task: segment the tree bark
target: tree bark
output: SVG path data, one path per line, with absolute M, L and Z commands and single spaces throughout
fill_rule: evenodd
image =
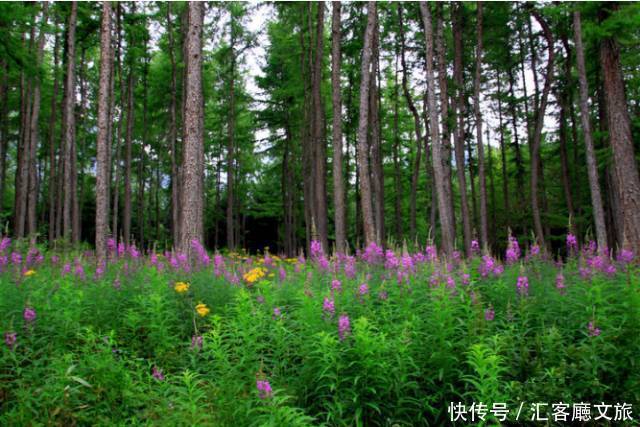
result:
M 64 149 L 64 181 L 63 179 L 64 192 L 62 212 L 62 233 L 65 239 L 72 239 L 73 213 L 73 205 L 76 195 L 72 193 L 74 187 L 72 183 L 74 179 L 73 175 L 73 158 L 76 132 L 75 115 L 74 109 L 75 103 L 75 38 L 77 14 L 77 4 L 74 0 L 71 5 L 71 8 L 68 20 L 67 37 L 67 58 L 64 91 L 64 103 L 63 127 Z
M 26 205 L 27 209 L 27 235 L 34 236 L 37 232 L 37 177 L 37 150 L 39 135 L 39 121 L 41 101 L 41 80 L 39 74 L 34 78 L 33 89 L 33 102 L 30 121 L 29 140 L 28 169 L 28 180 Z M 45 28 L 47 24 L 48 16 L 48 3 L 42 3 L 42 14 L 36 54 L 36 67 L 39 73 L 43 59 L 45 39 Z
M 372 64 L 372 50 L 375 28 L 377 25 L 377 4 L 373 1 L 368 1 L 368 9 L 367 24 L 364 37 L 364 44 L 362 56 L 361 71 L 360 98 L 359 117 L 358 132 L 357 136 L 358 142 L 357 153 L 359 170 L 358 170 L 360 189 L 361 205 L 365 246 L 376 243 L 376 237 L 373 213 L 369 167 L 367 135 L 369 108 L 369 96 L 371 73 L 370 69 Z
M 584 140 L 588 175 L 596 234 L 597 241 L 599 250 L 604 251 L 607 246 L 607 232 L 602 199 L 599 181 L 597 160 L 594 147 L 591 123 L 589 116 L 588 93 L 588 87 L 582 39 L 581 21 L 580 12 L 576 10 L 573 15 L 574 37 L 576 58 L 576 62 L 578 73 L 580 102 L 581 122 L 583 129 L 583 136 Z
M 507 229 L 510 225 L 510 218 L 511 214 L 510 209 L 510 204 L 508 180 L 506 150 L 504 139 L 504 131 L 502 107 L 502 96 L 500 74 L 496 69 L 497 93 L 499 124 L 499 129 L 500 137 L 499 137 L 501 160 L 501 164 L 503 192 L 503 198 L 505 217 Z
M 405 99 L 414 119 L 414 129 L 416 141 L 416 150 L 411 180 L 410 203 L 410 239 L 416 239 L 417 194 L 417 190 L 422 151 L 422 144 L 423 138 L 420 117 L 410 92 L 409 90 L 408 77 L 409 70 L 406 63 L 405 52 L 406 48 L 405 43 L 403 15 L 403 5 L 398 3 L 399 32 L 400 40 L 401 59 L 402 71 L 402 86 Z
M 384 214 L 384 182 L 380 124 L 379 85 L 379 33 L 378 26 L 375 27 L 372 51 L 372 67 L 370 83 L 371 87 L 369 95 L 370 109 L 369 117 L 370 131 L 370 149 L 372 192 L 372 199 L 374 215 L 374 221 L 376 232 L 376 241 L 380 242 L 384 244 L 385 239 Z
M 464 141 L 465 137 L 465 117 L 466 111 L 463 76 L 463 49 L 462 44 L 463 6 L 461 2 L 456 2 L 453 24 L 454 50 L 454 80 L 457 92 L 456 108 L 457 114 L 457 127 L 454 137 L 454 144 L 457 174 L 460 193 L 461 214 L 463 226 L 463 236 L 465 252 L 468 257 L 471 253 L 471 238 L 472 234 L 471 225 L 471 221 L 468 202 L 465 169 Z
M 618 43 L 612 37 L 601 40 L 600 49 L 600 61 L 602 68 L 606 109 L 610 142 L 613 150 L 613 160 L 618 187 L 618 193 L 621 203 L 623 219 L 623 235 L 622 247 L 633 250 L 636 254 L 640 253 L 640 180 L 634 151 L 630 121 L 620 63 Z M 603 4 L 599 13 L 601 21 L 609 17 L 609 11 Z
M 48 238 L 50 248 L 55 239 L 56 197 L 55 185 L 57 176 L 56 159 L 56 148 L 55 125 L 57 117 L 57 102 L 59 86 L 58 70 L 59 54 L 59 37 L 56 33 L 54 45 L 53 68 L 54 77 L 50 110 L 49 127 L 48 141 L 49 147 L 49 160 L 50 164 L 49 171 L 49 215 Z
M 227 195 L 226 218 L 226 225 L 227 247 L 230 250 L 234 250 L 236 246 L 237 242 L 235 238 L 235 221 L 234 208 L 236 200 L 234 191 L 235 157 L 235 121 L 236 117 L 235 88 L 235 72 L 236 67 L 235 44 L 235 25 L 233 13 L 231 14 L 230 29 L 230 80 L 228 130 L 227 157 Z
M 185 82 L 185 107 L 183 164 L 182 168 L 183 174 L 181 199 L 180 230 L 181 238 L 179 251 L 188 255 L 193 263 L 195 255 L 192 246 L 192 241 L 203 242 L 203 204 L 204 200 L 203 191 L 204 161 L 203 126 L 202 61 L 202 32 L 204 8 L 204 3 L 194 2 L 188 2 L 189 23 L 186 44 L 186 56 L 187 70 Z
M 427 94 L 429 111 L 432 157 L 434 178 L 438 200 L 438 212 L 440 217 L 442 241 L 442 247 L 446 255 L 450 256 L 453 252 L 454 242 L 454 237 L 451 233 L 452 229 L 451 218 L 449 211 L 451 207 L 446 198 L 446 185 L 442 159 L 440 135 L 438 121 L 437 102 L 436 97 L 433 59 L 434 55 L 433 48 L 433 36 L 431 14 L 428 3 L 422 2 L 420 5 L 423 26 L 425 34 L 426 53 L 426 76 L 428 88 Z
M 482 24 L 483 13 L 482 8 L 482 2 L 477 2 L 477 39 L 476 62 L 474 85 L 474 107 L 476 119 L 476 135 L 478 155 L 478 166 L 480 199 L 480 244 L 486 251 L 489 247 L 488 234 L 488 225 L 487 198 L 485 168 L 484 149 L 482 130 L 482 114 L 480 108 L 480 90 L 481 80 L 483 47 L 482 34 L 483 29 Z
M 317 14 L 315 44 L 315 57 L 313 61 L 312 78 L 311 86 L 312 92 L 313 128 L 314 178 L 314 199 L 316 216 L 315 220 L 317 229 L 318 237 L 326 253 L 328 250 L 327 215 L 326 170 L 326 147 L 325 128 L 324 105 L 322 100 L 321 91 L 324 50 L 324 2 L 321 1 L 317 3 Z
M 341 3 L 338 1 L 333 2 L 332 25 L 332 92 L 333 114 L 333 157 L 334 215 L 336 246 L 337 253 L 345 253 L 346 244 L 345 202 L 343 174 L 342 135 L 342 110 L 340 77 L 341 55 Z
M 96 166 L 96 233 L 95 237 L 97 262 L 98 266 L 106 265 L 107 255 L 107 249 L 106 240 L 108 233 L 109 205 L 109 173 L 109 142 L 108 142 L 110 90 L 112 54 L 111 49 L 111 5 L 110 1 L 104 1 L 103 6 L 101 27 L 99 92 L 98 97 L 98 123 Z
M 171 87 L 169 116 L 170 116 L 169 138 L 171 149 L 171 225 L 172 234 L 174 245 L 179 241 L 179 219 L 178 215 L 179 209 L 178 163 L 177 146 L 177 118 L 176 114 L 177 104 L 177 99 L 176 95 L 177 89 L 177 70 L 174 50 L 175 46 L 173 32 L 173 25 L 171 17 L 172 3 L 168 1 L 167 6 L 167 33 L 169 45 L 169 55 L 171 63 Z
M 532 14 L 541 26 L 547 43 L 548 53 L 547 66 L 544 85 L 541 99 L 536 114 L 536 125 L 532 139 L 531 176 L 531 193 L 532 213 L 534 221 L 534 230 L 539 244 L 544 248 L 545 244 L 545 234 L 543 229 L 538 200 L 538 182 L 540 169 L 539 164 L 539 156 L 542 131 L 547 102 L 553 75 L 553 62 L 554 58 L 553 37 L 550 29 L 546 22 L 537 11 L 532 10 Z

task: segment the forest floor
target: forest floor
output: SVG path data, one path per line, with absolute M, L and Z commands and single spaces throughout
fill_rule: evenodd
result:
M 504 262 L 487 256 L 444 260 L 432 246 L 410 255 L 372 247 L 354 257 L 342 256 L 327 258 L 317 247 L 311 258 L 283 259 L 273 255 L 209 254 L 203 251 L 195 269 L 182 257 L 165 254 L 141 255 L 135 248 L 112 250 L 107 268 L 96 270 L 92 253 L 49 253 L 2 244 L 0 283 L 0 331 L 5 339 L 0 350 L 0 425 L 426 425 L 496 420 L 556 422 L 588 419 L 631 425 L 640 401 L 640 269 L 628 252 L 615 260 L 584 248 L 563 262 L 543 259 L 535 249 L 524 256 L 513 242 Z

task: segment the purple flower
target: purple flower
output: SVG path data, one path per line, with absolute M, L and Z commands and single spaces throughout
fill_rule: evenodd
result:
M 196 239 L 193 239 L 191 242 L 192 249 L 195 251 L 198 256 L 199 261 L 201 265 L 205 266 L 209 265 L 210 261 L 210 258 L 207 252 L 205 247 Z
M 518 261 L 520 258 L 521 253 L 517 239 L 513 236 L 509 236 L 508 247 L 506 251 L 506 261 L 508 264 L 512 264 Z
M 446 280 L 447 284 L 447 287 L 451 289 L 455 289 L 456 285 L 455 280 L 452 276 L 447 276 Z
M 462 284 L 465 285 L 469 285 L 470 283 L 470 275 L 466 273 L 462 274 Z
M 345 262 L 344 267 L 344 271 L 347 278 L 354 279 L 356 275 L 356 262 L 355 258 L 351 256 L 347 256 Z
M 494 266 L 493 271 L 494 276 L 500 276 L 504 271 L 504 266 L 500 264 Z
M 532 257 L 537 257 L 540 253 L 540 246 L 537 244 L 533 244 L 530 249 L 530 253 Z
M 17 334 L 14 332 L 5 332 L 4 336 L 5 342 L 5 343 L 10 350 L 13 350 L 13 348 L 17 340 Z
M 632 262 L 634 258 L 634 254 L 632 250 L 623 249 L 618 253 L 617 260 L 618 262 L 624 265 Z
M 136 244 L 133 244 L 129 246 L 129 254 L 132 258 L 137 259 L 140 257 L 140 253 L 137 249 L 135 245 Z
M 311 258 L 313 259 L 317 259 L 324 255 L 322 245 L 319 241 L 313 240 L 310 245 L 310 250 Z
M 363 296 L 368 294 L 369 292 L 369 287 L 366 283 L 362 283 L 359 287 L 359 292 L 360 296 Z
M 590 321 L 588 324 L 588 328 L 587 326 L 589 336 L 596 337 L 594 336 L 598 336 L 602 333 L 601 332 L 600 328 L 596 327 L 594 321 Z
M 274 307 L 273 310 L 273 317 L 276 318 L 280 318 L 282 315 L 281 309 L 278 307 Z
M 114 289 L 119 290 L 121 289 L 121 283 L 119 278 L 116 278 L 113 283 L 113 285 Z
M 338 329 L 340 340 L 344 340 L 348 335 L 350 332 L 350 320 L 348 316 L 344 314 L 340 316 L 338 324 Z
M 203 336 L 199 335 L 194 335 L 192 338 L 190 349 L 193 350 L 201 350 L 203 346 Z
M 330 317 L 334 316 L 335 310 L 335 305 L 334 300 L 329 298 L 325 297 L 323 301 L 323 311 Z
M 387 250 L 385 254 L 385 263 L 384 265 L 385 269 L 394 269 L 398 268 L 400 264 L 393 251 L 391 250 Z
M 2 252 L 6 251 L 11 244 L 11 239 L 8 237 L 3 237 L 1 241 L 0 242 L 0 252 Z
M 33 308 L 29 307 L 25 307 L 24 311 L 23 312 L 23 316 L 24 320 L 28 323 L 35 321 L 36 317 L 36 312 Z
M 81 263 L 79 262 L 77 262 L 75 267 L 75 271 L 74 272 L 75 276 L 83 280 L 85 279 L 85 274 L 84 269 Z
M 492 306 L 491 306 L 485 310 L 484 315 L 486 321 L 493 321 L 495 317 L 495 312 Z
M 107 241 L 107 248 L 109 253 L 115 252 L 116 248 L 116 241 L 112 238 L 108 238 Z
M 285 281 L 285 280 L 287 276 L 286 270 L 282 267 L 280 267 L 279 270 L 279 279 L 281 282 Z
M 425 250 L 425 255 L 428 261 L 433 261 L 437 259 L 437 250 L 435 246 L 436 245 L 428 245 Z
M 340 281 L 336 279 L 333 279 L 331 285 L 331 290 L 334 291 L 341 292 L 342 288 L 342 285 Z
M 164 381 L 165 378 L 163 373 L 161 369 L 156 366 L 154 366 L 152 370 L 152 377 L 159 381 Z
M 118 257 L 122 257 L 125 254 L 126 250 L 125 244 L 122 242 L 118 243 L 117 252 Z
M 383 291 L 379 291 L 378 296 L 379 299 L 383 301 L 387 300 L 388 298 L 388 293 L 386 291 L 382 290 Z
M 478 240 L 473 239 L 471 243 L 471 251 L 474 255 L 479 253 L 480 252 L 480 248 Z
M 579 273 L 582 279 L 586 280 L 590 279 L 592 274 L 592 270 L 588 268 L 582 267 L 579 268 Z
M 566 243 L 567 249 L 570 253 L 576 251 L 578 247 L 577 237 L 571 233 L 568 233 L 566 237 Z
M 258 380 L 256 381 L 256 385 L 259 395 L 260 399 L 265 399 L 271 397 L 273 392 L 272 388 L 268 380 Z
M 362 259 L 366 262 L 370 264 L 380 264 L 385 257 L 385 255 L 382 248 L 374 242 L 371 242 L 367 247 L 362 255 Z
M 562 292 L 562 290 L 566 287 L 565 283 L 565 279 L 562 273 L 561 272 L 557 274 L 556 279 L 556 288 Z
M 22 262 L 22 257 L 20 253 L 16 252 L 12 252 L 11 255 L 11 260 L 12 264 L 16 265 L 20 265 Z
M 525 276 L 519 276 L 517 280 L 517 288 L 518 292 L 522 295 L 528 295 L 528 291 L 529 285 L 528 278 Z

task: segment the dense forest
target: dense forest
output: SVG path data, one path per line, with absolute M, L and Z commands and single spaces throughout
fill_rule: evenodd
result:
M 640 181 L 637 167 L 640 148 L 640 11 L 639 3 L 457 2 L 420 3 L 332 2 L 287 3 L 195 2 L 3 2 L 0 6 L 0 213 L 5 233 L 59 247 L 95 244 L 99 260 L 115 241 L 145 249 L 170 249 L 190 254 L 202 242 L 207 248 L 270 250 L 292 256 L 318 240 L 325 251 L 351 252 L 370 243 L 401 246 L 436 242 L 446 254 L 470 253 L 475 245 L 497 254 L 503 251 L 511 234 L 552 254 L 563 251 L 566 232 L 604 248 L 640 250 Z

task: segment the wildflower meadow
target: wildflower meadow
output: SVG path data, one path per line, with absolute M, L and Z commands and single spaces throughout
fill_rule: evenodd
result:
M 439 425 L 452 423 L 453 409 L 488 404 L 484 423 L 493 425 L 501 421 L 494 404 L 516 409 L 524 402 L 520 420 L 532 420 L 531 405 L 540 402 L 557 403 L 609 403 L 608 422 L 632 425 L 640 395 L 640 293 L 640 271 L 632 253 L 622 251 L 615 259 L 595 251 L 595 246 L 579 247 L 568 237 L 568 258 L 549 259 L 533 248 L 522 249 L 513 237 L 504 256 L 482 255 L 478 248 L 468 260 L 455 253 L 451 260 L 440 256 L 434 246 L 393 250 L 372 245 L 354 255 L 327 256 L 320 245 L 313 243 L 309 257 L 283 258 L 266 252 L 256 257 L 239 253 L 209 254 L 195 241 L 198 263 L 190 264 L 180 253 L 142 254 L 135 248 L 111 242 L 107 265 L 96 269 L 93 253 L 48 253 L 4 239 L 0 247 L 0 331 L 4 337 L 0 354 L 0 425 L 195 425 L 344 426 Z M 514 409 L 502 421 L 517 423 Z M 591 420 L 601 414 L 592 407 Z

